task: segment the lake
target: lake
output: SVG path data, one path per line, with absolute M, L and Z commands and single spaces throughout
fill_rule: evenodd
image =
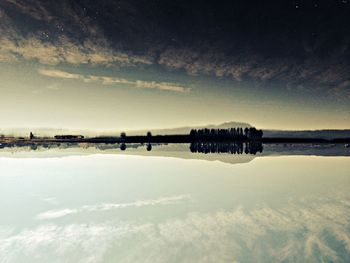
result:
M 264 155 L 195 154 L 179 150 L 168 150 L 147 152 L 143 150 L 118 151 L 94 151 L 90 149 L 30 151 L 0 152 L 0 263 L 60 262 L 153 262 L 302 262 L 350 262 L 350 159 L 346 156 L 330 156 L 274 154 Z

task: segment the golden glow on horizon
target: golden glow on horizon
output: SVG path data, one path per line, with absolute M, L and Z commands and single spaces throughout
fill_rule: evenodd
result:
M 111 130 L 157 129 L 199 125 L 218 124 L 231 121 L 246 122 L 257 127 L 265 129 L 292 129 L 296 130 L 311 129 L 339 129 L 350 128 L 350 106 L 346 104 L 339 104 L 336 100 L 323 103 L 322 107 L 310 98 L 305 98 L 314 104 L 302 103 L 288 98 L 269 97 L 268 101 L 260 98 L 264 91 L 259 90 L 235 89 L 228 91 L 221 87 L 213 87 L 209 90 L 202 87 L 200 82 L 191 84 L 191 93 L 185 92 L 189 84 L 182 84 L 179 80 L 174 84 L 156 80 L 139 82 L 140 76 L 126 78 L 114 77 L 102 78 L 103 74 L 80 74 L 58 69 L 44 69 L 40 66 L 5 66 L 0 64 L 0 87 L 2 100 L 0 105 L 1 123 L 1 128 L 55 128 L 104 131 Z

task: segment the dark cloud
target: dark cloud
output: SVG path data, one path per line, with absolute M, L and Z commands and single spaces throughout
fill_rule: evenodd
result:
M 68 1 L 28 0 L 3 0 L 0 4 L 0 45 L 0 61 L 9 61 L 19 56 L 26 59 L 35 59 L 44 64 L 56 65 L 60 63 L 101 65 L 106 66 L 121 66 L 156 65 L 172 70 L 184 71 L 191 75 L 207 75 L 221 78 L 225 77 L 240 81 L 249 80 L 265 83 L 278 82 L 290 88 L 297 87 L 320 88 L 337 94 L 350 96 L 350 2 L 342 0 L 276 1 L 226 1 L 144 0 L 105 0 L 101 1 L 83 0 Z

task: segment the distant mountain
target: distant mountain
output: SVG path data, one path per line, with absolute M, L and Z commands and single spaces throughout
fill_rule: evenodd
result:
M 324 139 L 345 138 L 350 138 L 350 129 L 338 130 L 332 129 L 328 129 L 326 130 L 306 130 L 302 131 L 284 130 L 264 130 L 264 137 L 274 137 L 281 138 L 279 137 L 299 138 L 319 138 Z
M 154 135 L 159 134 L 165 134 L 169 135 L 176 134 L 189 134 L 192 128 L 193 129 L 199 129 L 203 128 L 216 129 L 224 129 L 236 127 L 241 127 L 243 128 L 248 127 L 252 127 L 250 124 L 242 122 L 235 122 L 231 121 L 233 122 L 227 122 L 217 125 L 212 124 L 206 125 L 192 126 L 175 128 L 169 129 L 165 129 L 151 130 Z
M 350 138 L 350 129 L 338 130 L 334 129 L 316 130 L 305 130 L 301 131 L 285 130 L 273 130 L 263 129 L 264 137 L 275 137 L 304 138 L 321 138 L 325 139 L 344 138 Z M 244 128 L 253 126 L 248 123 L 242 122 L 235 122 L 227 122 L 217 125 L 212 125 L 192 126 L 175 128 L 171 129 L 167 129 L 151 130 L 154 135 L 159 134 L 188 134 L 191 129 L 210 128 L 219 129 L 223 129 L 235 127 L 240 127 Z M 129 134 L 133 134 L 138 132 L 138 134 L 147 132 L 146 130 L 144 131 L 137 131 L 127 133 Z
M 120 136 L 121 130 L 98 131 L 90 130 L 55 129 L 53 128 L 38 128 L 32 129 L 28 128 L 24 129 L 0 129 L 0 135 L 29 136 L 29 132 L 31 131 L 38 136 L 51 136 L 62 134 L 84 135 L 88 137 L 103 136 Z M 350 138 L 350 129 L 338 130 L 334 129 L 316 130 L 305 130 L 301 131 L 285 130 L 275 130 L 263 129 L 264 137 L 270 137 L 309 138 L 322 138 L 326 139 L 343 138 Z M 161 129 L 124 130 L 127 135 L 139 135 L 146 134 L 147 131 L 151 131 L 153 135 L 188 134 L 191 129 L 211 128 L 218 129 L 222 129 L 236 127 L 253 127 L 249 123 L 232 121 L 216 125 L 212 124 L 207 125 L 189 126 L 175 128 Z
M 82 135 L 90 137 L 99 136 L 119 136 L 123 130 L 110 130 L 106 131 L 88 130 L 68 129 L 46 128 L 27 128 L 5 129 L 0 129 L 0 134 L 12 136 L 29 136 L 29 133 L 32 132 L 38 136 L 49 136 L 51 137 L 57 135 L 69 134 L 76 135 Z M 151 131 L 153 135 L 159 134 L 163 135 L 180 134 L 188 134 L 191 129 L 212 128 L 220 128 L 222 129 L 236 127 L 251 127 L 251 125 L 247 123 L 241 122 L 227 122 L 217 125 L 211 124 L 207 125 L 191 126 L 174 128 L 162 129 L 154 129 L 126 130 L 127 135 L 140 135 L 145 134 L 149 131 Z
M 263 129 L 264 137 L 275 137 L 279 138 L 283 137 L 294 138 L 321 138 L 325 139 L 344 138 L 350 138 L 350 129 L 337 130 L 337 129 L 312 130 L 292 131 L 294 130 L 273 130 Z M 183 127 L 170 129 L 151 130 L 153 134 L 188 134 L 192 128 L 193 129 L 208 128 L 223 129 L 235 127 L 243 127 L 241 128 L 249 127 L 253 127 L 250 124 L 242 122 L 231 122 L 227 122 L 217 125 L 208 125 Z M 140 133 L 144 133 L 147 131 L 137 131 Z M 134 132 L 129 132 L 130 135 Z

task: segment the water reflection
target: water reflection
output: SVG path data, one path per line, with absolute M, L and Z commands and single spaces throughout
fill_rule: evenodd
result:
M 15 263 L 21 262 L 32 263 L 57 262 L 75 263 L 134 262 L 170 263 L 185 262 L 216 262 L 220 263 L 233 262 L 350 262 L 350 196 L 349 163 L 347 157 L 275 157 L 257 158 L 252 162 L 240 165 L 225 165 L 219 162 L 192 161 L 175 158 L 159 158 L 109 154 L 42 159 L 0 158 L 0 262 Z M 235 158 L 252 156 L 243 154 L 239 155 L 221 154 Z M 187 153 L 193 156 L 215 156 L 190 153 L 186 144 Z
M 127 148 L 125 143 L 121 143 L 123 144 L 120 144 L 120 150 L 125 151 L 126 149 Z
M 350 156 L 350 149 L 342 144 L 327 144 L 323 143 L 319 144 L 304 144 L 300 143 L 296 144 L 262 144 L 258 142 L 221 142 L 195 141 L 190 144 L 185 143 L 169 144 L 147 143 L 148 144 L 134 143 L 107 144 L 105 143 L 52 143 L 38 144 L 34 143 L 30 145 L 4 144 L 0 145 L 0 156 L 10 156 L 15 157 L 35 155 L 45 157 L 75 155 L 89 155 L 97 153 L 108 154 L 118 154 L 156 156 L 172 157 L 184 159 L 216 160 L 228 163 L 243 163 L 252 161 L 255 157 L 263 157 L 273 155 L 305 155 L 328 156 Z
M 127 148 L 127 144 L 125 143 L 121 143 L 119 148 L 120 148 L 121 151 L 125 151 Z M 152 149 L 153 148 L 151 143 L 148 143 L 146 147 L 146 149 L 149 153 Z M 142 147 L 142 144 L 141 145 Z
M 152 149 L 152 144 L 149 143 L 146 148 L 148 150 L 146 151 L 151 151 Z
M 262 143 L 258 141 L 244 142 L 240 141 L 222 142 L 194 141 L 189 146 L 189 151 L 193 153 L 217 153 L 240 154 L 250 154 L 254 155 L 263 152 L 263 147 Z M 115 149 L 119 148 L 122 152 L 128 150 L 126 149 L 143 148 L 145 144 L 128 144 L 123 142 L 119 144 L 109 144 L 87 143 L 67 143 L 37 144 L 35 143 L 23 145 L 11 144 L 4 144 L 0 145 L 0 149 L 29 149 L 34 151 L 40 149 L 50 149 L 57 148 L 61 149 L 66 148 L 83 148 L 92 147 L 98 149 Z M 155 144 L 147 143 L 145 149 L 149 152 L 153 150 L 153 146 L 158 146 L 167 145 L 169 144 Z M 178 145 L 184 145 L 183 143 Z
M 198 141 L 200 142 L 192 142 L 190 145 L 190 151 L 193 153 L 202 153 L 206 154 L 211 153 L 219 153 L 240 154 L 251 154 L 255 155 L 257 152 L 262 153 L 263 149 L 262 143 L 256 142 L 245 143 L 239 142 L 202 142 Z

